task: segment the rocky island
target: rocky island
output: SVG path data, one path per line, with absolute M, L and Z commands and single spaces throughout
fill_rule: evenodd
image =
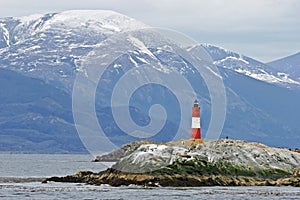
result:
M 147 186 L 253 186 L 281 186 L 286 185 L 291 186 L 300 187 L 300 153 L 292 151 L 288 149 L 270 147 L 262 144 L 237 140 L 223 139 L 206 141 L 200 140 L 186 140 L 175 142 L 163 143 L 141 142 L 135 142 L 125 145 L 118 149 L 108 154 L 97 157 L 95 161 L 117 161 L 112 167 L 104 171 L 98 173 L 87 171 L 81 171 L 76 174 L 63 177 L 53 177 L 43 180 L 44 184 L 49 181 L 85 183 L 97 185 L 106 184 L 113 186 L 129 185 L 131 184 Z

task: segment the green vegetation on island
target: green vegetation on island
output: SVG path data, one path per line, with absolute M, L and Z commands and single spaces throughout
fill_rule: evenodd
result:
M 224 140 L 200 141 L 194 141 L 190 140 L 160 144 L 147 142 L 137 142 L 125 145 L 119 149 L 111 153 L 97 158 L 100 160 L 111 159 L 118 161 L 110 168 L 104 171 L 97 173 L 87 171 L 64 177 L 53 177 L 45 180 L 44 182 L 50 181 L 69 182 L 79 182 L 97 185 L 108 184 L 113 186 L 128 185 L 132 184 L 148 186 L 211 186 L 215 185 L 224 186 L 279 186 L 286 185 L 300 187 L 300 154 L 286 149 L 274 148 L 261 144 L 235 140 L 222 139 Z M 114 155 L 113 159 L 109 156 Z

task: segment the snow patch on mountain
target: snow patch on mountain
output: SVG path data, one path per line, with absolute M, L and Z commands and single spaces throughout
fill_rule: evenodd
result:
M 0 28 L 2 29 L 3 33 L 3 39 L 4 39 L 7 46 L 8 48 L 10 45 L 10 37 L 9 30 L 7 29 L 5 24 L 1 23 L 0 24 Z
M 207 50 L 213 59 L 213 63 L 219 67 L 234 71 L 238 73 L 243 74 L 252 78 L 269 83 L 282 85 L 288 87 L 291 85 L 300 85 L 299 81 L 294 79 L 287 73 L 280 72 L 273 70 L 265 64 L 255 60 L 243 55 L 230 51 L 221 47 L 214 46 L 209 44 L 200 45 Z
M 129 55 L 129 60 L 133 63 L 135 67 L 138 67 L 138 63 L 130 56 Z
M 241 56 L 237 58 L 238 57 L 229 56 L 225 58 L 217 61 L 215 61 L 212 63 L 217 65 L 223 62 L 230 60 L 235 61 L 242 62 L 246 64 L 249 64 L 249 62 L 242 58 L 244 57 Z
M 151 64 L 147 61 L 145 61 L 147 60 L 141 57 L 137 56 L 136 57 L 136 58 L 145 64 Z
M 288 77 L 288 75 L 284 73 L 277 73 L 277 76 L 274 75 L 266 72 L 263 70 L 258 70 L 262 73 L 254 73 L 248 70 L 240 68 L 235 69 L 233 70 L 239 73 L 244 74 L 255 79 L 263 81 L 270 83 L 284 83 L 300 85 L 300 82 L 298 82 Z
M 43 31 L 50 29 L 54 26 L 64 26 L 67 28 L 80 28 L 84 27 L 92 30 L 101 32 L 106 31 L 106 33 L 112 33 L 116 32 L 127 31 L 141 28 L 146 26 L 146 25 L 131 18 L 113 11 L 105 10 L 73 10 L 69 11 L 65 11 L 57 14 L 50 20 L 46 23 L 42 30 Z
M 151 58 L 156 59 L 154 55 L 152 53 L 145 45 L 143 42 L 136 38 L 131 36 L 131 37 L 128 38 L 129 41 L 140 50 L 140 52 L 150 56 Z
M 20 20 L 21 24 L 26 25 L 32 24 L 31 23 L 36 21 L 40 19 L 43 15 L 41 14 L 34 14 L 32 15 L 24 16 L 16 18 Z

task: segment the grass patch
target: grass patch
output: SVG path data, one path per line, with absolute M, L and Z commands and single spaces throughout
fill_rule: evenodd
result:
M 243 168 L 244 167 L 234 165 L 227 161 L 209 162 L 202 160 L 177 160 L 173 164 L 161 169 L 149 173 L 154 174 L 166 174 L 171 175 L 175 174 L 188 175 L 216 175 L 235 176 L 239 176 L 269 178 L 274 178 L 274 179 L 288 176 L 292 175 L 288 172 L 283 170 L 270 168 L 266 170 L 254 170 Z

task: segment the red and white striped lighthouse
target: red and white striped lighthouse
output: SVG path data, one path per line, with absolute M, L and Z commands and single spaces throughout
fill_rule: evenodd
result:
M 192 121 L 191 138 L 194 139 L 201 139 L 201 135 L 200 118 L 200 108 L 197 100 L 195 100 L 194 103 L 194 105 L 192 109 Z

